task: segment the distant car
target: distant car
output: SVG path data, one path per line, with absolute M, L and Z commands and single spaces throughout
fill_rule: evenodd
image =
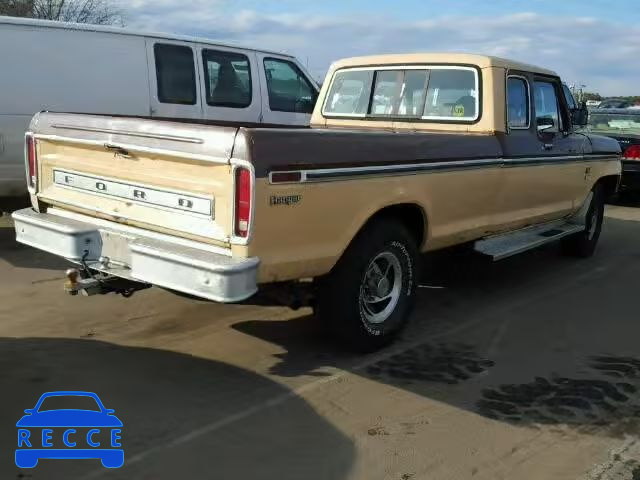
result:
M 640 109 L 626 108 L 618 108 L 614 109 L 591 109 L 588 124 L 586 128 L 589 132 L 605 135 L 614 138 L 621 144 L 623 171 L 621 189 L 628 191 L 640 191 Z
M 620 98 L 609 98 L 611 99 L 606 99 L 600 102 L 598 106 L 599 109 L 622 108 L 627 108 L 632 106 L 632 102 L 628 100 Z
M 16 465 L 21 468 L 34 468 L 40 459 L 99 459 L 106 468 L 118 468 L 124 464 L 124 452 L 119 443 L 122 423 L 114 414 L 114 410 L 105 408 L 96 393 L 73 391 L 47 392 L 41 396 L 34 408 L 25 410 L 26 415 L 17 422 L 18 432 L 18 448 L 15 452 Z M 51 409 L 51 405 L 67 407 L 71 405 L 77 406 L 80 402 L 83 408 L 57 408 Z M 108 430 L 107 434 L 101 431 Z

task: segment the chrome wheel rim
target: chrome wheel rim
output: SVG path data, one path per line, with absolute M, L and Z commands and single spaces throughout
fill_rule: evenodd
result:
M 360 290 L 360 310 L 365 320 L 372 324 L 380 324 L 386 321 L 394 310 L 399 300 L 402 288 L 402 269 L 401 264 L 397 256 L 387 251 L 379 254 L 371 261 L 365 272 Z

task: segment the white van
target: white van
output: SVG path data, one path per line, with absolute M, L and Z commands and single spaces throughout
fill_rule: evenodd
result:
M 319 88 L 317 83 L 294 57 L 270 51 L 242 48 L 208 40 L 159 34 L 137 33 L 117 28 L 13 18 L 0 16 L 0 197 L 26 193 L 24 174 L 24 134 L 33 115 L 42 110 L 66 112 L 149 117 L 177 120 L 250 124 L 304 126 L 308 125 Z

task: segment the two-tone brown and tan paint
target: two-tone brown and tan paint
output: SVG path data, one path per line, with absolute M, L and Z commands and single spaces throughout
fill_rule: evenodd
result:
M 620 174 L 618 143 L 601 137 L 589 137 L 568 131 L 555 137 L 556 149 L 546 152 L 533 124 L 528 130 L 509 131 L 506 126 L 505 83 L 510 71 L 557 80 L 555 72 L 501 59 L 472 55 L 415 55 L 358 58 L 337 62 L 328 73 L 313 116 L 311 129 L 251 128 L 182 124 L 136 119 L 78 116 L 51 116 L 45 125 L 33 125 L 39 136 L 40 190 L 31 200 L 40 211 L 53 206 L 198 241 L 229 250 L 236 257 L 260 257 L 260 283 L 316 277 L 328 273 L 363 226 L 383 210 L 395 207 L 410 212 L 411 226 L 424 252 L 571 215 L 581 207 L 595 183 L 604 179 L 614 189 Z M 354 66 L 468 64 L 480 69 L 481 115 L 477 121 L 460 123 L 373 121 L 365 119 L 330 119 L 322 116 L 322 107 L 335 70 Z M 190 217 L 141 204 L 56 186 L 52 179 L 53 169 L 64 169 L 145 185 L 213 197 L 215 207 L 210 218 Z M 235 164 L 249 165 L 255 175 L 252 223 L 247 241 L 233 239 L 233 168 Z M 299 171 L 303 181 L 277 184 L 269 180 L 273 172 Z M 132 148 L 128 156 L 105 147 L 108 142 Z
M 264 282 L 322 275 L 330 270 L 354 237 L 370 219 L 380 212 L 393 206 L 412 207 L 418 210 L 424 222 L 420 233 L 422 251 L 433 250 L 524 227 L 569 216 L 579 210 L 596 182 L 606 180 L 609 191 L 615 189 L 620 174 L 619 151 L 615 142 L 590 138 L 569 131 L 557 134 L 555 151 L 544 151 L 545 139 L 539 138 L 533 120 L 527 130 L 509 131 L 506 122 L 506 77 L 511 74 L 526 72 L 532 85 L 536 78 L 560 80 L 553 71 L 497 58 L 472 55 L 425 55 L 417 54 L 365 57 L 338 62 L 329 70 L 312 119 L 312 130 L 304 132 L 258 129 L 244 131 L 256 172 L 256 210 L 253 240 L 247 248 L 247 255 L 261 256 L 261 278 Z M 411 122 L 326 118 L 320 113 L 334 73 L 343 68 L 385 65 L 435 65 L 439 64 L 473 65 L 481 70 L 481 116 L 476 122 L 459 124 L 415 121 Z M 306 182 L 272 185 L 267 175 L 272 172 L 304 170 Z M 298 203 L 272 206 L 270 200 L 274 196 L 300 198 Z M 534 103 L 530 89 L 532 110 Z
M 295 184 L 274 185 L 266 178 L 256 178 L 255 213 L 252 242 L 246 247 L 246 256 L 261 256 L 261 280 L 265 282 L 319 276 L 330 270 L 354 237 L 367 222 L 384 209 L 395 206 L 412 206 L 419 210 L 425 224 L 415 227 L 425 230 L 417 235 L 423 238 L 421 251 L 434 250 L 537 223 L 554 220 L 572 214 L 580 208 L 597 179 L 620 174 L 615 162 L 604 160 L 546 165 L 506 167 L 504 162 L 497 160 L 489 165 L 466 168 L 446 168 L 404 175 L 376 173 L 370 176 Z M 272 206 L 270 200 L 273 196 L 293 196 L 301 199 L 296 204 Z M 591 169 L 589 177 L 585 176 L 586 167 Z
M 148 120 L 84 115 L 43 113 L 35 116 L 30 126 L 37 139 L 38 161 L 38 192 L 31 195 L 32 206 L 38 211 L 44 211 L 51 206 L 149 230 L 178 236 L 228 249 L 231 233 L 233 192 L 232 168 L 229 163 L 237 128 L 229 127 L 214 127 Z M 54 183 L 54 171 L 76 173 L 102 180 L 118 181 L 170 192 L 181 192 L 212 199 L 213 209 L 210 215 L 191 215 L 169 209 L 161 209 L 143 201 L 133 201 Z

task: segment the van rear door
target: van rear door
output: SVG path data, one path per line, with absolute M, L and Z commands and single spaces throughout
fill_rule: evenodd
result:
M 202 119 L 202 108 L 199 77 L 199 64 L 194 46 L 188 42 L 177 41 L 148 38 L 146 42 L 147 54 L 147 63 L 149 67 L 149 92 L 152 117 L 177 120 L 184 119 Z

